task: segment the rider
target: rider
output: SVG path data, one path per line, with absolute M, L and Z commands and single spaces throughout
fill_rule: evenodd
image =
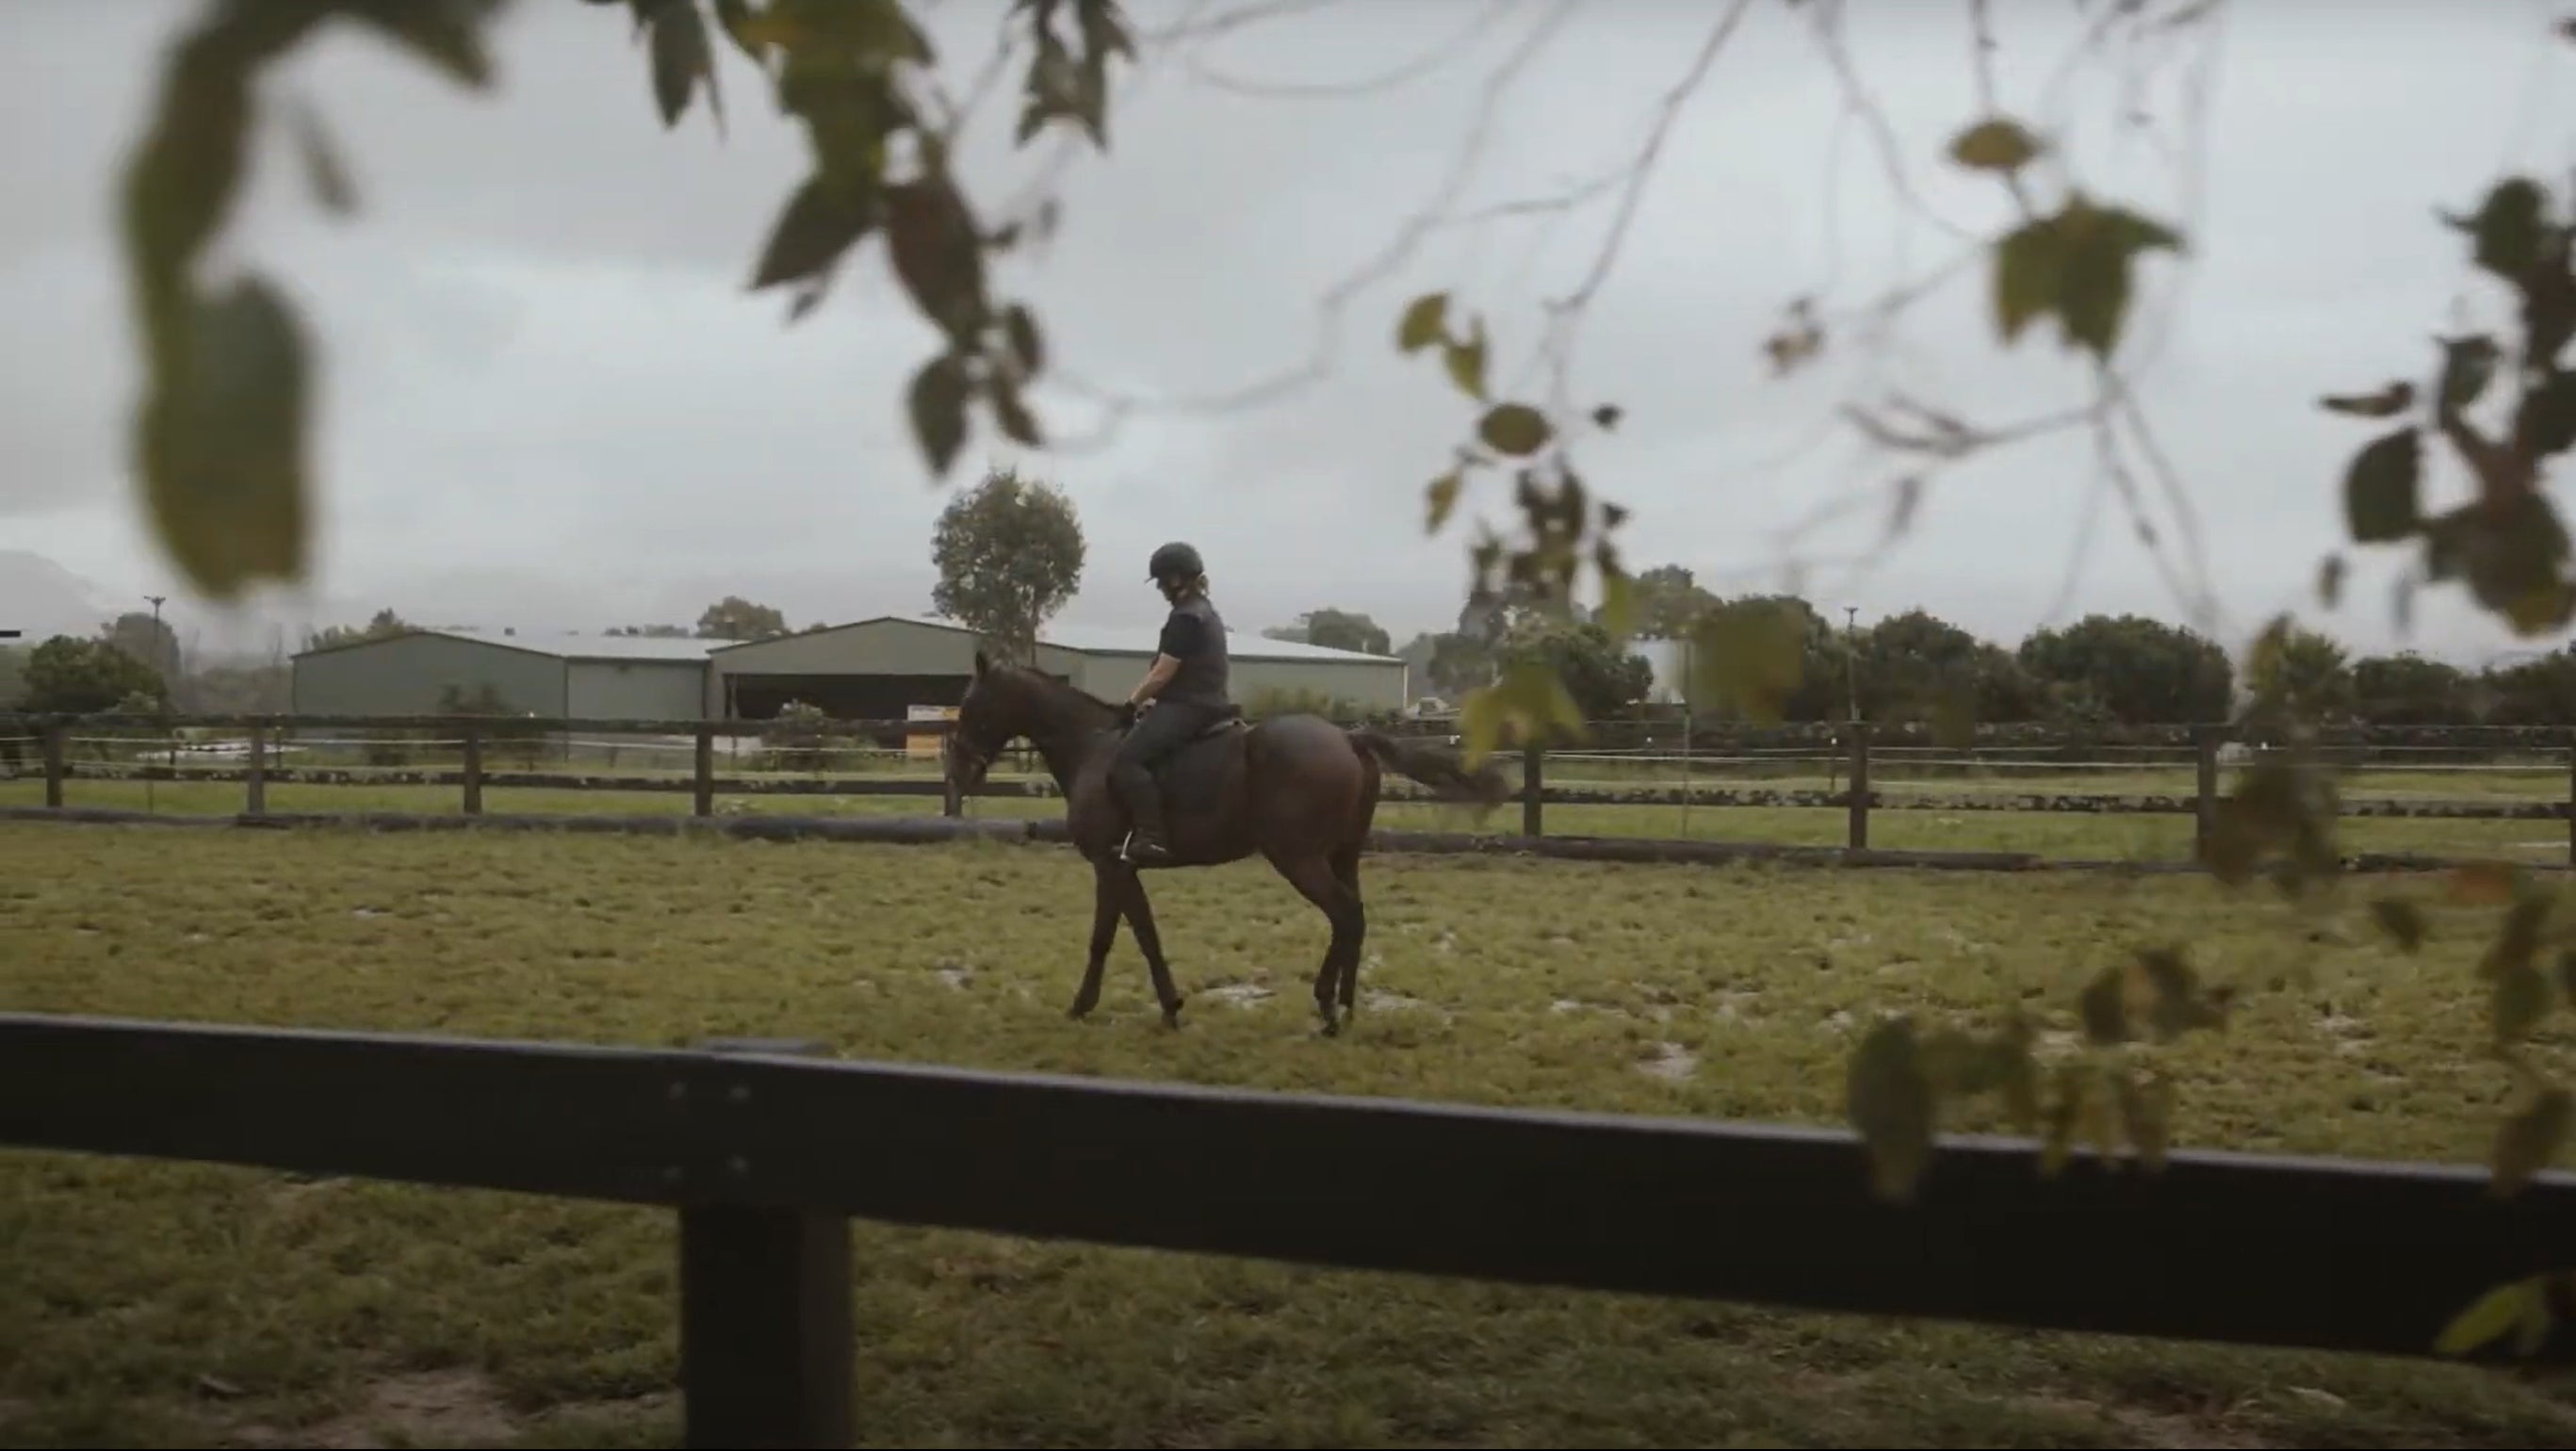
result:
M 1123 855 L 1139 865 L 1170 862 L 1161 797 L 1152 772 L 1156 766 L 1231 711 L 1225 626 L 1208 597 L 1208 584 L 1199 552 L 1187 543 L 1173 541 L 1155 550 L 1149 563 L 1149 576 L 1173 607 L 1162 628 L 1156 658 L 1125 704 L 1135 723 L 1119 746 L 1111 768 L 1111 782 L 1130 809 L 1133 828 Z M 1149 701 L 1153 708 L 1135 716 Z

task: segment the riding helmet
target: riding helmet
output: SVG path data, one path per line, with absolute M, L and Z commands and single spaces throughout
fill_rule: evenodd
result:
M 1162 546 L 1153 553 L 1149 566 L 1149 579 L 1156 581 L 1176 579 L 1184 582 L 1195 579 L 1206 571 L 1198 550 L 1188 543 L 1175 541 Z

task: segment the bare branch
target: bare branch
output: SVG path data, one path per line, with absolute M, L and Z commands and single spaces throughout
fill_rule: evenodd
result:
M 1166 45 L 1189 39 L 1203 39 L 1243 29 L 1263 22 L 1327 8 L 1344 0 L 1255 0 L 1238 8 L 1203 17 L 1196 13 L 1206 5 L 1197 6 L 1181 20 L 1166 26 L 1138 31 L 1136 37 L 1140 44 Z
M 1522 0 L 1492 0 L 1464 26 L 1420 54 L 1377 73 L 1352 80 L 1331 82 L 1272 82 L 1251 80 L 1223 73 L 1191 54 L 1184 54 L 1181 63 L 1193 78 L 1219 90 L 1252 97 L 1276 99 L 1342 99 L 1393 91 L 1453 63 L 1467 45 L 1485 33 Z

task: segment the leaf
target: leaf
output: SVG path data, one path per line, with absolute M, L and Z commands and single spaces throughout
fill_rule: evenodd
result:
M 2518 450 L 2535 460 L 2547 458 L 2576 446 L 2576 372 L 2560 370 L 2552 373 L 2544 382 L 2526 392 L 2516 414 L 2515 438 Z
M 1037 420 L 1027 407 L 1014 381 L 998 376 L 987 381 L 987 396 L 994 410 L 996 421 L 1005 436 L 1027 447 L 1044 448 L 1043 432 Z
M 1478 318 L 1471 325 L 1470 335 L 1467 340 L 1443 343 L 1443 358 L 1445 369 L 1455 385 L 1463 392 L 1480 402 L 1488 401 L 1486 377 L 1488 340 L 1482 318 Z
M 1478 422 L 1478 436 L 1487 446 L 1506 455 L 1519 457 L 1537 453 L 1554 435 L 1552 426 L 1538 409 L 1519 403 L 1503 403 L 1490 408 Z
M 924 365 L 916 374 L 908 391 L 908 411 L 916 439 L 934 475 L 944 479 L 965 440 L 967 429 L 966 407 L 970 381 L 963 363 L 952 354 L 943 354 Z
M 1901 1016 L 1883 1020 L 1861 1041 L 1847 1067 L 1847 1115 L 1869 1156 L 1872 1191 L 1884 1200 L 1910 1202 L 1932 1154 L 1937 1102 L 1920 1043 L 1910 1020 Z
M 2532 1094 L 2527 1105 L 2500 1123 L 2491 1160 L 2491 1192 L 2500 1197 L 2508 1197 L 2520 1191 L 2551 1161 L 2564 1138 L 2576 1102 L 2565 1089 L 2552 1086 Z
M 2449 877 L 2449 894 L 2452 901 L 2462 905 L 2502 905 L 2513 901 L 2520 895 L 2521 875 L 2516 865 L 2504 861 L 2482 860 L 2465 863 L 2454 869 Z
M 1602 602 L 1595 619 L 1609 634 L 1614 644 L 1624 643 L 1636 624 L 1636 601 L 1633 580 L 1625 573 L 1600 562 L 1606 558 L 1608 548 L 1606 541 L 1596 558 L 1602 574 Z
M 137 419 L 137 451 L 155 531 L 194 588 L 219 602 L 229 602 L 260 580 L 294 581 L 304 568 L 310 526 L 307 427 L 310 383 L 307 340 L 293 306 L 264 279 L 251 274 L 215 298 L 191 305 L 179 366 L 157 380 Z
M 355 187 L 318 111 L 308 103 L 298 103 L 291 112 L 292 126 L 307 180 L 319 204 L 332 215 L 352 216 L 358 208 Z
M 1014 359 L 1025 377 L 1034 378 L 1042 372 L 1046 355 L 1040 327 L 1028 308 L 1020 304 L 1012 304 L 1006 311 L 1004 320 L 1008 342 Z
M 2166 1166 L 2169 1152 L 2173 1090 L 2170 1081 L 2158 1076 L 2140 1086 L 2125 1064 L 2114 1071 L 2113 1080 L 2119 1111 L 2141 1165 L 2152 1173 Z
M 961 200 L 942 178 L 930 177 L 888 188 L 884 194 L 888 252 L 898 277 L 925 317 L 958 342 L 973 338 L 983 305 L 983 270 L 975 230 Z
M 2118 347 L 2131 297 L 2133 258 L 2149 249 L 2180 250 L 2180 237 L 2162 225 L 2122 209 L 2097 209 L 2080 202 L 2071 204 L 2059 224 L 2066 236 L 2057 306 L 2067 340 L 2105 359 Z
M 1427 514 L 1426 532 L 1438 532 L 1453 510 L 1464 481 L 1463 469 L 1454 469 L 1434 479 L 1426 488 Z
M 2043 1127 L 2040 1172 L 2043 1177 L 2052 1177 L 2061 1172 L 2071 1156 L 2075 1129 L 2085 1107 L 2084 1076 L 2079 1065 L 2071 1061 L 2060 1063 L 2052 1075 L 2057 1092 L 2048 1109 Z
M 2545 225 L 2545 197 L 2537 183 L 2519 175 L 2499 183 L 2489 191 L 2476 215 L 2464 225 L 2474 238 L 2473 259 L 2477 265 L 2510 283 L 2520 284 L 2541 256 Z
M 1734 709 L 1755 725 L 1779 724 L 1787 698 L 1802 680 L 1808 619 L 1806 612 L 1780 600 L 1749 599 L 1723 603 L 1704 612 L 1692 632 L 1692 694 L 1714 709 Z
M 2412 903 L 2399 898 L 2383 896 L 2375 899 L 2370 904 L 2373 917 L 2378 926 L 2404 950 L 2411 953 L 2419 948 L 2426 935 L 2426 926 L 2421 911 Z
M 1446 310 L 1450 296 L 1445 292 L 1433 292 L 1415 298 L 1402 313 L 1397 331 L 1397 347 L 1402 354 L 1409 355 L 1444 340 L 1446 333 Z
M 2532 1292 L 2525 1298 L 2515 1331 L 2515 1348 L 2517 1353 L 2526 1358 L 2535 1355 L 2543 1346 L 2553 1325 L 2554 1316 L 2544 1282 L 2534 1281 Z
M 2347 564 L 2339 554 L 2329 554 L 2320 561 L 2316 582 L 2316 589 L 2321 606 L 2331 611 L 2337 606 Z
M 2329 411 L 2360 417 L 2379 419 L 2397 416 L 2412 406 L 2416 396 L 2414 385 L 2406 380 L 2395 380 L 2377 393 L 2353 395 L 2327 395 L 2320 400 L 2320 405 Z
M 866 193 L 854 181 L 817 174 L 808 178 L 792 195 L 773 227 L 748 286 L 756 292 L 782 283 L 801 282 L 821 276 L 873 225 L 877 215 Z
M 1958 134 L 1949 145 L 1949 156 L 1959 165 L 1972 170 L 2015 172 L 2037 157 L 2044 148 L 2044 143 L 2017 122 L 2007 118 L 1998 117 L 1979 122 Z
M 2028 323 L 2057 306 L 2065 264 L 2066 245 L 2053 217 L 2032 220 L 2008 235 L 1996 246 L 1993 276 L 1993 298 L 1998 330 L 2005 344 L 2015 342 Z
M 2501 358 L 2501 349 L 2493 339 L 2482 334 L 2441 340 L 2444 357 L 2438 390 L 2439 405 L 2446 411 L 2457 411 L 2471 406 L 2484 392 L 2494 377 Z
M 2421 436 L 2410 426 L 2379 437 L 2359 450 L 2348 465 L 2344 482 L 2344 499 L 2349 533 L 2356 543 L 2388 542 L 2404 538 L 2421 528 L 2419 497 L 2421 462 Z
M 379 31 L 466 87 L 480 91 L 491 83 L 491 64 L 484 46 L 483 27 L 499 7 L 490 0 L 342 0 L 342 11 Z
M 653 13 L 651 44 L 652 83 L 657 105 L 666 127 L 673 126 L 687 110 L 700 80 L 713 81 L 713 58 L 709 40 L 695 0 L 660 5 Z
M 766 66 L 769 41 L 761 19 L 752 13 L 746 0 L 713 0 L 718 23 L 736 49 L 756 66 Z
M 2113 1046 L 2127 1041 L 2131 1037 L 2123 989 L 2125 973 L 2122 968 L 2107 968 L 2092 978 L 2078 998 L 2079 1015 L 2086 1039 L 2095 1046 Z
M 2487 1292 L 2447 1323 L 2434 1342 L 2435 1354 L 2452 1357 L 2465 1355 L 2508 1333 L 2525 1316 L 2525 1301 L 2541 1297 L 2541 1285 L 2535 1280 L 2523 1280 L 2500 1286 Z
M 2546 1014 L 2550 1005 L 2549 983 L 2536 967 L 2526 964 L 2510 968 L 2498 974 L 2491 996 L 2490 1012 L 2493 1041 L 2500 1049 L 2522 1041 Z
M 1461 704 L 1458 719 L 1469 769 L 1477 768 L 1504 739 L 1542 743 L 1553 729 L 1580 736 L 1583 724 L 1582 713 L 1555 670 L 1540 660 L 1522 659 L 1509 666 L 1495 683 L 1471 692 Z
M 1605 404 L 1597 407 L 1592 411 L 1591 418 L 1594 425 L 1605 431 L 1614 431 L 1624 416 L 1623 410 L 1617 405 Z
M 2144 1011 L 2149 1031 L 2158 1041 L 2169 1041 L 2197 1028 L 2223 1028 L 2227 1003 L 2232 1000 L 2226 990 L 2206 990 L 2178 950 L 2169 948 L 2141 949 L 2123 974 L 2124 1007 L 2132 997 Z

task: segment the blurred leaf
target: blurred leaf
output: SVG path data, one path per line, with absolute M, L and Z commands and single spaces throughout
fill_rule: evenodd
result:
M 349 216 L 357 210 L 356 189 L 318 111 L 309 103 L 299 103 L 292 108 L 292 126 L 308 183 L 321 206 L 333 215 Z
M 2522 876 L 2515 864 L 2494 860 L 2481 860 L 2461 864 L 2449 874 L 2449 896 L 2453 902 L 2464 905 L 2502 905 L 2517 900 L 2522 888 Z
M 2546 1341 L 2555 1319 L 2544 1280 L 2536 1279 L 2532 1284 L 2532 1292 L 2525 1297 L 2515 1330 L 2517 1354 L 2527 1358 L 2538 1353 Z
M 1005 312 L 1005 327 L 1012 356 L 1025 377 L 1035 378 L 1043 371 L 1046 354 L 1041 330 L 1034 316 L 1026 306 L 1013 303 Z
M 1508 456 L 1525 456 L 1536 453 L 1554 436 L 1552 427 L 1544 415 L 1535 408 L 1519 403 L 1505 403 L 1494 406 L 1483 415 L 1478 424 L 1478 436 L 1490 448 Z
M 2170 1142 L 2173 1090 L 2170 1081 L 2156 1076 L 2141 1086 L 2124 1063 L 2114 1072 L 2113 1081 L 2121 1116 L 2142 1167 L 2153 1173 L 2167 1164 Z
M 1447 292 L 1434 292 L 1417 297 L 1404 309 L 1397 332 L 1397 345 L 1401 353 L 1409 355 L 1443 340 L 1445 336 L 1448 296 Z
M 2500 1048 L 2524 1040 L 2546 1014 L 2551 1002 L 2548 981 L 2536 967 L 2521 965 L 2498 974 L 2491 996 L 2491 1024 L 2494 1041 Z
M 1999 117 L 1980 122 L 1959 133 L 1949 146 L 1949 155 L 1957 164 L 1972 170 L 2015 172 L 2036 158 L 2044 148 L 2044 143 L 2016 121 Z
M 2402 539 L 2415 532 L 2421 525 L 2419 498 L 2421 463 L 2421 437 L 2410 427 L 2381 436 L 2358 451 L 2346 469 L 2344 492 L 2348 529 L 2354 542 L 2373 543 Z
M 2320 603 L 2325 609 L 2332 610 L 2338 605 L 2342 585 L 2346 571 L 2346 563 L 2340 554 L 2329 554 L 2321 560 L 2318 570 L 2316 588 Z
M 1619 406 L 1611 404 L 1597 406 L 1592 412 L 1591 417 L 1594 424 L 1605 431 L 1614 431 L 1624 416 L 1623 410 Z
M 1021 397 L 1016 383 L 1006 377 L 994 376 L 987 383 L 987 396 L 994 410 L 997 423 L 1006 437 L 1029 448 L 1044 448 L 1043 430 Z
M 302 575 L 308 541 L 309 486 L 306 431 L 309 388 L 308 345 L 293 306 L 264 279 L 252 274 L 191 309 L 181 365 L 157 381 L 138 419 L 137 451 L 155 532 L 196 590 L 227 603 L 261 580 L 293 581 Z
M 950 353 L 929 360 L 916 374 L 908 393 L 908 411 L 917 442 L 934 475 L 945 478 L 967 435 L 966 407 L 971 383 L 963 363 Z
M 2383 896 L 2375 899 L 2370 903 L 2373 916 L 2379 927 L 2405 951 L 2412 952 L 2419 948 L 2426 934 L 2426 926 L 2421 911 L 2412 903 L 2399 898 Z
M 2533 460 L 2544 459 L 2576 447 L 2576 372 L 2560 370 L 2526 393 L 2516 413 L 2516 446 Z
M 1692 695 L 1715 709 L 1733 708 L 1755 725 L 1779 724 L 1785 703 L 1802 679 L 1809 616 L 1792 605 L 1772 599 L 1747 599 L 1722 603 L 1704 611 L 1692 632 Z
M 753 14 L 746 0 L 715 0 L 715 11 L 719 24 L 739 52 L 757 66 L 765 66 L 769 41 L 758 17 Z
M 1539 660 L 1523 658 L 1509 665 L 1496 682 L 1471 692 L 1460 705 L 1458 720 L 1469 768 L 1476 768 L 1502 741 L 1539 742 L 1557 728 L 1578 736 L 1583 728 L 1583 715 L 1555 670 Z
M 481 90 L 491 82 L 490 60 L 484 45 L 484 27 L 501 6 L 494 0 L 339 0 L 342 11 L 375 28 L 466 87 Z
M 713 55 L 700 13 L 694 0 L 660 5 L 653 13 L 651 40 L 652 83 L 658 109 L 667 127 L 675 124 L 687 109 L 701 79 L 713 86 Z
M 2541 941 L 2541 931 L 2551 905 L 2549 897 L 2533 895 L 2517 899 L 2506 913 L 2496 938 L 2482 958 L 2478 975 L 2494 983 L 2523 972 L 2536 972 L 2535 964 Z
M 2043 1177 L 2052 1177 L 2061 1172 L 2071 1156 L 2075 1127 L 2084 1110 L 2085 1078 L 2081 1066 L 2073 1061 L 2058 1064 L 2052 1075 L 2056 1093 L 2047 1110 L 2042 1137 L 2043 1141 L 2040 1171 Z
M 1427 514 L 1427 532 L 1438 532 L 1453 510 L 1464 481 L 1463 469 L 1455 468 L 1434 479 L 1426 488 Z
M 2499 1196 L 2512 1196 L 2526 1186 L 2553 1158 L 2566 1135 L 2571 1109 L 2576 1107 L 2567 1090 L 2553 1086 L 2533 1093 L 2524 1107 L 2506 1118 L 2499 1127 L 2492 1156 L 2492 1192 Z
M 1629 637 L 1636 625 L 1636 601 L 1633 580 L 1624 572 L 1602 567 L 1602 602 L 1596 619 L 1609 634 L 1614 644 L 1622 643 Z
M 2139 950 L 2122 977 L 2122 986 L 2137 1002 L 2131 1010 L 2143 1009 L 2149 1032 L 2160 1041 L 2169 1041 L 2195 1029 L 2224 1027 L 2230 993 L 2205 988 L 2177 948 L 2152 948 Z
M 2483 335 L 2441 339 L 2444 357 L 2439 386 L 2440 406 L 2446 410 L 2461 410 L 2473 405 L 2492 381 L 2502 356 L 2500 347 L 2492 338 Z
M 2528 178 L 2517 176 L 2499 183 L 2489 191 L 2476 215 L 2464 223 L 2453 222 L 2474 237 L 2473 259 L 2477 265 L 2510 283 L 2520 284 L 2540 257 L 2545 227 L 2545 197 L 2540 187 Z
M 930 177 L 887 188 L 884 195 L 888 249 L 895 272 L 924 315 L 953 340 L 970 339 L 982 319 L 984 282 L 982 259 L 974 228 L 961 200 L 942 178 Z
M 2466 1355 L 2508 1333 L 2526 1315 L 2525 1301 L 2541 1297 L 2542 1289 L 2537 1280 L 2523 1280 L 2500 1286 L 2486 1293 L 2450 1321 L 2438 1335 L 2433 1346 L 2437 1355 L 2456 1357 Z
M 2393 417 L 2413 406 L 2416 397 L 2414 385 L 2406 380 L 2395 380 L 2377 393 L 2354 395 L 2328 395 L 2320 400 L 2322 406 L 2330 411 L 2361 417 L 2377 419 Z
M 2125 968 L 2113 967 L 2097 972 L 2078 997 L 2079 1014 L 2086 1039 L 2095 1046 L 2113 1046 L 2127 1041 L 2131 1035 L 2124 994 Z
M 1847 1115 L 1869 1155 L 1873 1192 L 1885 1200 L 1910 1202 L 1932 1154 L 1937 1101 L 1914 1027 L 1908 1018 L 1896 1017 L 1881 1021 L 1857 1047 L 1847 1069 Z
M 1453 383 L 1463 392 L 1481 403 L 1488 400 L 1486 374 L 1488 355 L 1488 340 L 1482 318 L 1478 318 L 1471 323 L 1469 338 L 1463 341 L 1444 343 L 1443 348 L 1444 366 Z
M 810 176 L 790 198 L 773 227 L 750 282 L 752 291 L 821 277 L 877 220 L 871 198 L 854 179 Z
M 2159 223 L 2120 208 L 2097 208 L 2080 201 L 2070 204 L 2058 225 L 2067 235 L 2063 257 L 2058 308 L 2068 340 L 2105 359 L 2115 350 L 2123 331 L 2132 293 L 2132 266 L 2137 255 L 2146 250 L 2181 250 L 2181 237 Z
M 2053 217 L 2032 220 L 2005 237 L 1996 247 L 1992 289 L 1997 326 L 2003 341 L 2012 344 L 2031 321 L 2053 309 L 2061 292 L 2067 248 Z

